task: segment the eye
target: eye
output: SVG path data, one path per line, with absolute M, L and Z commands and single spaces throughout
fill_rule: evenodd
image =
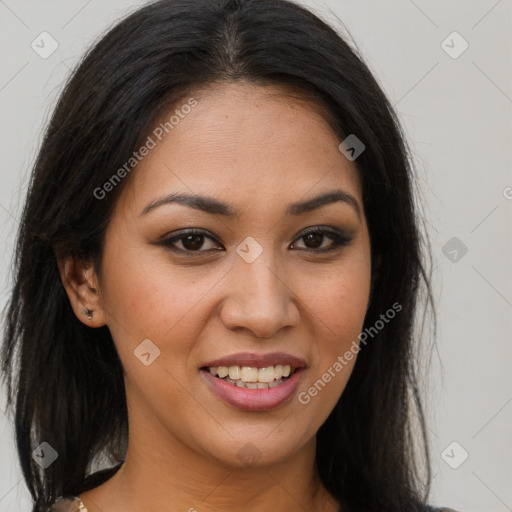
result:
M 351 242 L 352 238 L 341 232 L 338 232 L 333 230 L 320 227 L 316 227 L 307 231 L 308 232 L 302 234 L 297 240 L 303 240 L 306 246 L 305 250 L 313 252 L 325 253 L 337 250 L 339 247 L 347 245 Z M 332 243 L 326 247 L 322 248 L 322 245 L 326 239 L 330 239 Z
M 215 250 L 212 246 L 208 247 L 208 244 L 205 244 L 205 240 L 209 240 L 215 244 L 213 245 L 220 245 L 213 237 L 209 236 L 206 232 L 199 229 L 188 229 L 179 234 L 165 239 L 157 244 L 174 252 L 188 256 L 197 256 L 200 254 L 193 254 L 208 252 Z
M 188 256 L 198 256 L 202 253 L 218 250 L 223 250 L 222 245 L 204 231 L 199 229 L 189 229 L 176 235 L 161 241 L 158 244 L 174 252 Z M 291 247 L 293 248 L 297 241 L 303 240 L 305 247 L 298 249 L 316 253 L 326 253 L 336 251 L 339 247 L 347 245 L 351 242 L 352 238 L 340 231 L 334 230 L 330 228 L 315 227 L 302 234 Z M 325 246 L 326 240 L 331 240 L 330 244 Z M 206 241 L 210 241 L 210 245 Z
M 206 252 L 212 250 L 212 247 L 204 249 L 205 241 L 207 239 L 217 243 L 214 238 L 210 236 L 204 231 L 196 229 L 190 229 L 180 233 L 180 234 L 164 240 L 158 244 L 173 251 L 181 253 Z M 181 248 L 177 247 L 176 244 L 181 244 Z

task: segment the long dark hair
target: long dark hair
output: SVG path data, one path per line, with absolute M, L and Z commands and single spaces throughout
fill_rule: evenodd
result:
M 340 140 L 354 133 L 366 146 L 355 162 L 363 185 L 363 200 L 371 239 L 373 290 L 364 328 L 377 331 L 360 353 L 350 379 L 337 405 L 317 434 L 316 467 L 325 486 L 347 511 L 411 512 L 425 509 L 431 479 L 428 444 L 418 381 L 415 327 L 420 294 L 434 311 L 426 257 L 429 253 L 420 228 L 420 213 L 416 204 L 411 153 L 394 110 L 359 54 L 334 29 L 305 8 L 286 0 L 161 0 L 142 7 L 117 24 L 88 51 L 71 76 L 55 108 L 34 167 L 16 245 L 13 290 L 7 307 L 2 359 L 9 409 L 14 412 L 17 448 L 25 481 L 34 501 L 34 512 L 40 512 L 62 495 L 78 494 L 110 478 L 123 460 L 127 434 L 127 412 L 122 367 L 108 328 L 91 329 L 76 319 L 60 278 L 56 259 L 69 255 L 101 263 L 104 236 L 114 204 L 129 176 L 101 200 L 95 193 L 133 154 L 160 114 L 195 89 L 215 82 L 244 80 L 257 84 L 288 85 L 323 106 Z M 32 451 L 45 441 L 58 451 L 58 459 L 45 470 L 33 460 Z M 373 327 L 395 302 L 402 310 L 381 330 Z

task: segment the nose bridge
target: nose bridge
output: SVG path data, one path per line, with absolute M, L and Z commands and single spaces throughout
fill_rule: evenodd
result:
M 227 328 L 245 327 L 260 337 L 268 337 L 282 327 L 295 324 L 298 319 L 298 313 L 294 304 L 291 291 L 285 283 L 285 279 L 278 274 L 280 266 L 276 262 L 273 252 L 270 247 L 265 249 L 253 240 L 245 240 L 237 249 L 231 281 L 222 312 L 222 319 Z
M 258 292 L 266 288 L 270 287 L 274 288 L 279 280 L 275 270 L 270 270 L 279 266 L 275 256 L 270 237 L 259 237 L 259 241 L 249 235 L 236 247 L 235 268 L 235 272 L 242 276 L 243 280 L 249 287 L 254 289 Z
M 250 263 L 243 260 L 235 263 L 240 269 L 239 274 L 242 286 L 243 294 L 243 298 L 252 296 L 252 300 L 260 301 L 267 305 L 271 300 L 281 299 L 283 283 L 279 277 L 279 271 L 272 270 L 276 268 L 275 260 L 272 256 L 270 250 L 267 250 Z

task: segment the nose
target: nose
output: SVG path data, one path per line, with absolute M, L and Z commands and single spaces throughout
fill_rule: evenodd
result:
M 250 331 L 252 335 L 261 338 L 269 338 L 273 336 L 281 329 L 298 325 L 299 319 L 299 312 L 294 298 L 295 294 L 287 282 L 286 276 L 273 265 L 270 257 L 266 257 L 266 250 L 252 263 L 248 263 L 241 258 L 236 258 L 234 267 L 228 275 L 226 299 L 221 303 L 220 316 L 223 325 L 228 329 L 241 331 L 245 330 Z

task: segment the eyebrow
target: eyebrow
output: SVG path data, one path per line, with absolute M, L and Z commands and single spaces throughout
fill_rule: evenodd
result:
M 240 212 L 231 204 L 225 203 L 211 197 L 195 194 L 173 193 L 163 197 L 153 200 L 140 212 L 139 217 L 147 214 L 157 208 L 164 205 L 175 203 L 193 208 L 211 214 L 221 215 L 234 219 L 240 217 Z M 351 206 L 361 221 L 361 213 L 359 204 L 355 197 L 347 192 L 340 189 L 336 189 L 316 196 L 306 200 L 296 202 L 289 204 L 286 210 L 286 216 L 297 216 L 314 210 L 326 205 L 341 202 Z

